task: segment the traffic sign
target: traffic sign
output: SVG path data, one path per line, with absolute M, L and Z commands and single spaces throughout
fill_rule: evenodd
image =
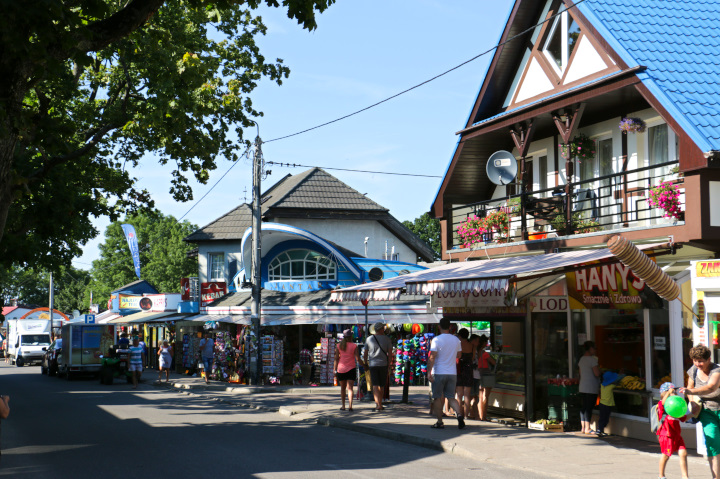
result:
M 85 323 L 90 324 L 94 324 L 95 322 L 95 315 L 93 314 L 86 314 L 85 317 Z

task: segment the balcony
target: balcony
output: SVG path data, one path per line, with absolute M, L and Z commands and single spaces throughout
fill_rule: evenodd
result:
M 684 224 L 685 195 L 684 178 L 673 171 L 677 171 L 678 162 L 669 162 L 585 180 L 576 181 L 550 188 L 454 207 L 452 211 L 452 224 L 453 232 L 452 249 L 473 249 L 495 245 L 519 244 L 530 241 L 548 241 L 586 236 L 603 236 L 611 233 L 636 229 L 649 229 Z M 664 210 L 649 204 L 651 191 L 665 181 L 670 190 L 676 190 L 681 212 L 675 215 L 666 215 Z

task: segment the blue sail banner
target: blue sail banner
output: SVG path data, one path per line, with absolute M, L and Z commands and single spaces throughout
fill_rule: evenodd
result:
M 128 243 L 133 260 L 134 265 L 136 274 L 139 280 L 141 277 L 140 260 L 139 253 L 139 249 L 138 245 L 137 238 L 134 227 L 129 224 L 122 224 L 121 226 L 123 230 Z

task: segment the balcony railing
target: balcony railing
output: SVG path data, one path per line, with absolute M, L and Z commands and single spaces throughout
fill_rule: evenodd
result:
M 494 243 L 510 243 L 582 235 L 605 234 L 610 231 L 632 228 L 647 228 L 672 225 L 684 221 L 684 213 L 678 218 L 673 217 L 667 218 L 664 211 L 649 204 L 650 191 L 665 181 L 669 181 L 678 191 L 680 207 L 684 212 L 685 193 L 683 177 L 671 172 L 678 162 L 667 162 L 646 167 L 568 183 L 551 188 L 454 207 L 452 211 L 453 248 L 471 248 Z

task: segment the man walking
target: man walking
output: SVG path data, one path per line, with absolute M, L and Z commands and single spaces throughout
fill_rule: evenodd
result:
M 462 430 L 465 426 L 464 418 L 461 414 L 459 405 L 455 397 L 455 393 L 457 374 L 456 359 L 460 358 L 462 351 L 461 342 L 456 336 L 449 334 L 450 322 L 448 318 L 443 317 L 439 324 L 441 334 L 433 338 L 428 359 L 428 379 L 431 383 L 432 396 L 433 402 L 432 406 L 438 421 L 431 427 L 440 429 L 444 428 L 443 419 L 443 397 L 447 398 L 449 404 L 456 413 L 458 422 L 458 428 Z
M 143 369 L 143 348 L 139 344 L 139 338 L 135 335 L 132 345 L 129 349 L 129 361 L 128 370 L 132 375 L 133 389 L 136 389 Z
M 374 398 L 376 406 L 374 411 L 382 411 L 384 408 L 382 404 L 383 393 L 388 375 L 388 360 L 392 345 L 390 338 L 386 336 L 384 331 L 385 325 L 380 322 L 373 324 L 370 329 L 371 335 L 367 338 L 364 350 L 364 365 L 369 368 Z
M 212 372 L 212 368 L 214 355 L 214 341 L 211 336 L 210 332 L 205 332 L 205 338 L 200 340 L 199 347 L 201 352 L 202 360 L 204 368 L 205 380 L 206 384 L 209 384 L 209 376 Z

